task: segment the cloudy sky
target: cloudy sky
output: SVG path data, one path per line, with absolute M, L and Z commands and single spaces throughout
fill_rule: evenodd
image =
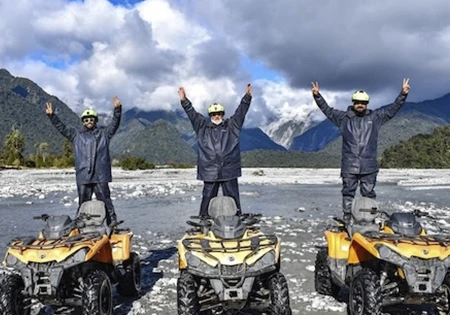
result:
M 91 106 L 103 112 L 112 109 L 112 96 L 117 94 L 126 108 L 135 106 L 145 109 L 174 109 L 179 107 L 177 88 L 183 85 L 198 111 L 204 111 L 210 102 L 220 102 L 233 111 L 244 92 L 246 83 L 251 82 L 254 87 L 254 99 L 246 126 L 262 126 L 274 119 L 301 119 L 317 108 L 311 98 L 310 81 L 318 81 L 323 94 L 332 106 L 345 109 L 354 89 L 366 89 L 371 96 L 371 106 L 375 108 L 391 102 L 400 90 L 402 79 L 409 76 L 411 88 L 409 100 L 414 101 L 436 98 L 450 92 L 450 1 L 446 0 L 379 0 L 375 1 L 291 0 L 84 0 L 0 0 L 0 66 L 10 71 L 12 75 L 29 78 L 67 104 L 77 113 Z M 322 114 L 316 114 L 317 119 L 323 119 Z

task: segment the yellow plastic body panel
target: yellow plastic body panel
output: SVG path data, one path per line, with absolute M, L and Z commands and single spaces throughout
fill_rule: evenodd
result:
M 239 243 L 241 247 L 243 246 L 250 246 L 251 238 L 257 236 L 264 236 L 264 234 L 260 232 L 254 232 L 247 230 L 241 238 L 234 240 L 227 240 L 223 242 L 224 247 L 222 247 L 219 242 L 213 242 L 222 240 L 216 237 L 211 231 L 206 235 L 202 234 L 192 235 L 185 235 L 178 243 L 179 265 L 180 270 L 187 268 L 186 256 L 187 250 L 181 242 L 186 239 L 204 239 L 211 240 L 210 244 L 211 248 L 219 250 L 210 252 L 206 256 L 203 250 L 201 244 L 193 243 L 190 251 L 192 254 L 213 267 L 217 266 L 219 261 L 223 265 L 235 265 L 245 263 L 252 264 L 269 251 L 274 250 L 275 254 L 276 263 L 279 263 L 280 249 L 280 239 L 277 238 L 276 246 L 263 246 L 270 244 L 270 240 L 262 240 L 258 246 L 263 247 L 255 254 L 246 259 L 246 257 L 252 253 L 251 249 L 237 250 Z M 208 255 L 214 256 L 214 258 L 208 257 Z M 231 261 L 230 257 L 234 257 Z
M 380 258 L 380 257 L 375 245 L 380 244 L 388 247 L 402 256 L 410 259 L 412 256 L 424 259 L 438 258 L 438 259 L 443 260 L 450 256 L 450 248 L 442 245 L 435 241 L 426 241 L 419 238 L 414 239 L 414 242 L 405 239 L 400 242 L 395 243 L 393 240 L 381 239 L 373 239 L 367 238 L 358 233 L 353 236 L 353 238 L 350 246 L 348 264 L 356 264 L 375 258 Z
M 82 248 L 87 248 L 88 250 L 85 261 L 92 260 L 110 264 L 114 261 L 123 261 L 130 258 L 132 232 L 126 231 L 113 233 L 109 239 L 107 235 L 93 239 L 83 240 L 77 243 L 68 245 L 64 243 L 64 237 L 60 240 L 45 240 L 41 232 L 38 239 L 29 246 L 24 245 L 20 242 L 13 243 L 14 246 L 8 248 L 7 254 L 13 255 L 23 263 L 28 264 L 29 262 L 46 263 L 54 261 L 59 262 L 63 261 Z M 68 237 L 80 234 L 78 229 L 73 229 Z
M 356 264 L 373 259 L 373 257 L 379 257 L 378 251 L 374 248 L 375 243 L 372 243 L 367 239 L 359 233 L 355 233 L 352 239 L 349 250 L 348 260 L 348 264 Z
M 109 261 L 111 260 L 105 252 L 109 248 L 110 252 L 109 238 L 105 234 L 103 237 L 79 242 L 70 246 L 58 245 L 60 241 L 37 239 L 31 245 L 37 248 L 30 248 L 26 246 L 21 247 L 20 242 L 15 243 L 15 247 L 19 247 L 21 248 L 15 248 L 9 247 L 7 253 L 17 257 L 22 263 L 27 264 L 30 262 L 43 263 L 47 263 L 52 261 L 61 262 L 82 248 L 87 248 L 89 251 L 85 259 L 89 261 L 92 257 L 96 256 L 95 260 L 102 261 Z M 62 241 L 61 244 L 65 244 Z
M 131 240 L 133 236 L 134 235 L 130 232 L 126 232 L 122 233 L 116 233 L 112 234 L 110 240 L 112 251 L 112 256 L 114 261 L 124 261 L 129 259 L 130 258 L 131 246 Z
M 349 254 L 350 240 L 346 232 L 341 232 L 325 231 L 325 237 L 327 241 L 328 247 L 328 257 L 335 259 L 347 259 Z
M 104 235 L 101 240 L 94 245 L 86 256 L 86 261 L 92 260 L 104 263 L 110 264 L 113 262 L 111 245 L 109 241 L 108 235 Z

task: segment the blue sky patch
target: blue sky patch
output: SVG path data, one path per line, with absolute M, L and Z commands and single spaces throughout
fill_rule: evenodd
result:
M 242 68 L 251 73 L 252 77 L 252 81 L 259 79 L 264 79 L 272 81 L 279 81 L 283 78 L 282 74 L 274 70 L 267 68 L 262 62 L 253 60 L 245 56 L 241 56 L 241 64 Z

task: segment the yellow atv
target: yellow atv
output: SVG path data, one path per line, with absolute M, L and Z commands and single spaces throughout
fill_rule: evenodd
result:
M 80 208 L 78 216 L 73 220 L 67 215 L 50 216 L 44 215 L 34 218 L 44 220 L 46 225 L 37 238 L 30 238 L 14 239 L 9 246 L 3 264 L 14 271 L 5 277 L 0 288 L 0 315 L 28 315 L 32 306 L 36 304 L 50 305 L 64 309 L 68 307 L 81 307 L 83 315 L 113 315 L 112 284 L 117 284 L 117 291 L 123 296 L 137 296 L 140 292 L 140 281 L 141 269 L 139 257 L 136 253 L 130 252 L 133 233 L 125 229 L 120 229 L 106 226 L 106 210 L 103 202 L 95 200 L 83 203 Z
M 280 271 L 280 240 L 274 235 L 268 235 L 261 232 L 257 224 L 259 215 L 237 215 L 236 205 L 232 197 L 221 196 L 211 199 L 208 212 L 209 216 L 201 217 L 191 217 L 200 221 L 187 221 L 193 227 L 178 243 L 178 250 L 180 274 L 177 285 L 178 315 L 217 314 L 230 311 L 251 310 L 259 310 L 274 315 L 290 315 L 289 295 L 287 281 Z
M 328 244 L 327 257 L 323 259 L 324 248 L 319 251 L 316 263 L 316 289 L 321 293 L 335 294 L 338 287 L 345 285 L 349 287 L 349 293 L 348 314 L 353 315 L 381 314 L 382 308 L 386 306 L 399 304 L 419 304 L 428 303 L 435 304 L 440 315 L 450 314 L 450 276 L 449 272 L 450 262 L 450 236 L 443 233 L 439 235 L 429 235 L 418 221 L 418 217 L 428 217 L 436 227 L 438 222 L 427 213 L 416 210 L 411 213 L 399 212 L 390 215 L 383 211 L 378 210 L 376 203 L 368 198 L 363 198 L 352 210 L 353 223 L 348 226 L 325 232 Z M 329 286 L 320 287 L 319 280 L 325 281 Z M 341 231 L 346 227 L 348 234 Z M 326 292 L 324 288 L 332 288 Z

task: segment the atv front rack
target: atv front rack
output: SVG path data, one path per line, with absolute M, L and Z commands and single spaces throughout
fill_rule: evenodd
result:
M 98 240 L 104 237 L 98 233 L 86 233 L 84 234 L 79 234 L 71 236 L 63 237 L 54 240 L 50 239 L 38 238 L 37 239 L 31 238 L 22 238 L 24 239 L 17 238 L 12 240 L 9 246 L 10 248 L 19 250 L 23 251 L 29 249 L 51 249 L 61 247 L 67 247 L 71 248 L 75 245 L 85 242 L 93 242 Z
M 234 287 L 238 287 L 242 285 L 246 277 L 252 276 L 256 276 L 262 273 L 268 273 L 276 269 L 275 265 L 266 266 L 263 270 L 258 270 L 258 272 L 248 272 L 248 267 L 246 263 L 235 265 L 223 265 L 219 259 L 211 254 L 216 253 L 235 253 L 245 251 L 250 251 L 243 259 L 244 262 L 264 248 L 272 248 L 277 244 L 278 240 L 275 235 L 261 235 L 248 238 L 234 240 L 232 239 L 228 240 L 226 239 L 214 240 L 202 238 L 194 238 L 184 239 L 182 243 L 188 251 L 201 252 L 207 257 L 217 262 L 218 264 L 218 272 L 217 276 L 226 288 Z M 230 243 L 235 243 L 238 245 L 227 247 Z M 191 270 L 192 273 L 197 274 L 197 271 Z M 198 275 L 203 276 L 200 272 Z
M 415 245 L 429 245 L 438 244 L 444 247 L 450 247 L 450 235 L 425 235 L 409 236 L 401 234 L 387 234 L 379 232 L 370 232 L 363 235 L 369 238 L 375 240 L 391 241 L 396 244 L 401 243 L 409 243 Z
M 243 251 L 254 251 L 269 247 L 272 247 L 276 245 L 278 241 L 277 237 L 274 235 L 263 235 L 259 236 L 254 236 L 250 238 L 238 239 L 220 239 L 216 240 L 201 238 L 188 238 L 183 240 L 182 243 L 188 251 L 198 251 L 206 253 L 204 254 L 217 252 L 228 253 L 233 253 Z M 236 246 L 230 246 L 231 243 L 236 243 Z

